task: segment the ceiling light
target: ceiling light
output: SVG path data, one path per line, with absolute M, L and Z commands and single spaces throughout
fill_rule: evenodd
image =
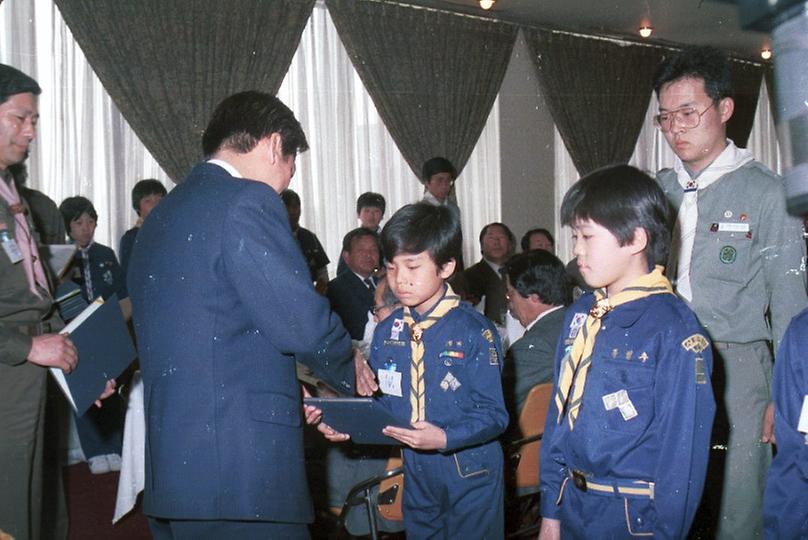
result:
M 653 29 L 650 25 L 645 25 L 639 28 L 639 33 L 643 38 L 647 38 L 651 36 Z
M 763 48 L 761 52 L 761 57 L 765 60 L 769 60 L 772 56 L 772 51 L 768 48 Z
M 479 4 L 482 9 L 487 10 L 491 9 L 496 2 L 496 0 L 479 0 Z

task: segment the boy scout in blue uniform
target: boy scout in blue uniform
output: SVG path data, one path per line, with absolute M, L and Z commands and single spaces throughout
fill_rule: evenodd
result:
M 371 366 L 375 370 L 383 396 L 381 400 L 396 416 L 410 420 L 413 429 L 387 427 L 384 433 L 404 443 L 405 486 L 403 503 L 404 524 L 408 538 L 502 538 L 504 534 L 503 497 L 503 455 L 497 438 L 507 426 L 508 418 L 503 399 L 500 374 L 502 353 L 497 332 L 488 320 L 459 298 L 445 282 L 453 273 L 460 248 L 460 228 L 456 215 L 445 207 L 419 203 L 403 207 L 393 216 L 382 231 L 382 242 L 387 263 L 387 282 L 404 307 L 395 312 L 376 328 L 371 351 Z
M 792 539 L 808 537 L 808 499 L 805 495 L 808 491 L 808 408 L 808 330 L 808 308 L 793 319 L 784 335 L 774 368 L 772 393 L 775 412 L 774 420 L 777 451 L 769 469 L 765 491 L 763 512 L 765 537 L 769 539 Z
M 569 308 L 556 357 L 556 383 L 546 422 L 541 457 L 542 523 L 541 538 L 623 538 L 653 535 L 658 538 L 683 538 L 687 535 L 703 490 L 715 406 L 710 381 L 712 358 L 708 340 L 691 310 L 674 293 L 659 264 L 666 261 L 670 239 L 670 216 L 664 194 L 651 178 L 631 166 L 621 165 L 599 170 L 579 181 L 567 194 L 562 205 L 562 222 L 574 230 L 576 261 L 587 284 L 597 290 L 585 295 Z

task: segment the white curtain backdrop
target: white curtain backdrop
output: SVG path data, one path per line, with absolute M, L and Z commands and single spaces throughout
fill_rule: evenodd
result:
M 96 240 L 117 250 L 120 237 L 138 219 L 131 207 L 131 189 L 138 180 L 145 178 L 158 178 L 170 189 L 173 185 L 138 139 L 121 115 L 95 75 L 62 19 L 59 11 L 51 0 L 5 0 L 0 6 L 0 62 L 16 67 L 37 79 L 43 90 L 39 100 L 40 118 L 37 137 L 28 160 L 30 186 L 47 194 L 58 204 L 67 196 L 82 195 L 92 200 L 99 215 Z
M 38 80 L 41 87 L 39 136 L 31 152 L 29 184 L 59 202 L 70 195 L 84 195 L 92 200 L 100 216 L 95 240 L 117 249 L 119 238 L 137 219 L 130 205 L 130 189 L 140 178 L 157 177 L 170 189 L 172 184 L 127 124 L 96 77 L 51 0 L 4 0 L 0 7 L 0 62 L 18 67 Z M 401 156 L 349 60 L 323 3 L 318 1 L 278 96 L 294 110 L 306 130 L 311 149 L 300 157 L 292 187 L 302 196 L 302 224 L 318 235 L 332 261 L 333 275 L 344 233 L 356 226 L 355 199 L 364 191 L 380 191 L 387 200 L 387 218 L 400 206 L 421 199 L 422 187 Z M 484 132 L 457 183 L 458 201 L 462 211 L 466 261 L 475 261 L 478 253 L 477 233 L 486 223 L 500 220 L 500 192 L 498 106 L 495 102 Z
M 675 155 L 654 123 L 653 118 L 658 111 L 658 102 L 655 94 L 652 94 L 636 147 L 629 163 L 653 176 L 660 169 L 673 166 Z M 777 173 L 782 174 L 781 158 L 773 117 L 770 112 L 769 96 L 765 82 L 763 80 L 754 122 L 747 146 L 756 159 Z M 555 129 L 555 169 L 556 173 L 555 194 L 556 207 L 555 216 L 555 226 L 558 233 L 556 241 L 557 245 L 556 250 L 559 257 L 565 262 L 573 257 L 570 230 L 566 228 L 561 229 L 559 211 L 565 192 L 580 178 L 577 171 L 557 129 Z

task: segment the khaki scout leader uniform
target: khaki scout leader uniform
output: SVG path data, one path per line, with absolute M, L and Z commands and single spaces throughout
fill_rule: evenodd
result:
M 751 161 L 718 179 L 698 192 L 698 218 L 690 268 L 690 279 L 693 300 L 690 305 L 714 342 L 714 367 L 713 381 L 720 410 L 723 396 L 729 430 L 717 538 L 753 538 L 762 534 L 762 497 L 771 451 L 769 446 L 759 442 L 764 411 L 770 399 L 771 361 L 769 341 L 777 348 L 791 318 L 806 306 L 803 229 L 801 221 L 786 214 L 784 187 L 780 178 L 756 161 Z M 675 209 L 679 209 L 685 193 L 673 169 L 658 172 L 657 179 Z
M 4 250 L 0 250 L 0 528 L 18 540 L 39 539 L 42 508 L 43 432 L 47 369 L 25 361 L 32 345 L 32 336 L 56 330 L 62 325 L 57 316 L 52 321 L 48 318 L 52 310 L 52 300 L 48 291 L 41 290 L 41 299 L 32 293 L 22 263 L 13 264 Z M 0 197 L 0 224 L 4 224 L 11 237 L 15 237 L 15 219 L 5 199 Z M 29 231 L 35 230 L 29 218 Z M 4 180 L 0 171 L 0 182 Z

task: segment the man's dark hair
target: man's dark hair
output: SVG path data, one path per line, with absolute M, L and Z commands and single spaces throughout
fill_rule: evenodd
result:
M 561 208 L 561 225 L 574 226 L 578 220 L 590 220 L 608 229 L 617 239 L 620 246 L 625 245 L 633 240 L 635 229 L 640 228 L 645 229 L 648 240 L 645 251 L 649 272 L 656 264 L 666 266 L 669 253 L 673 220 L 674 216 L 669 203 L 659 185 L 645 173 L 629 165 L 613 165 L 596 170 L 575 183 L 565 195 Z
M 732 97 L 733 93 L 730 64 L 726 55 L 718 49 L 710 46 L 691 46 L 666 57 L 658 68 L 653 80 L 654 91 L 658 97 L 663 86 L 674 81 L 684 78 L 703 79 L 706 94 L 717 104 L 723 98 Z
M 140 203 L 142 199 L 148 196 L 155 195 L 165 196 L 167 191 L 164 185 L 156 179 L 145 179 L 137 182 L 133 188 L 131 194 L 133 208 L 140 217 Z
M 281 198 L 284 204 L 287 208 L 292 205 L 301 206 L 301 201 L 299 195 L 291 189 L 286 188 L 280 195 Z
M 422 169 L 422 178 L 423 182 L 428 182 L 430 178 L 436 174 L 443 173 L 449 173 L 454 180 L 457 176 L 457 172 L 455 167 L 448 159 L 441 157 L 434 157 L 424 162 Z
M 64 199 L 59 206 L 59 210 L 62 215 L 68 234 L 70 230 L 70 223 L 80 218 L 85 213 L 89 215 L 92 219 L 97 221 L 98 217 L 97 213 L 91 201 L 83 196 L 75 196 Z
M 526 232 L 521 239 L 521 248 L 523 252 L 529 251 L 530 239 L 534 234 L 541 234 L 545 236 L 549 241 L 552 246 L 555 246 L 555 241 L 553 236 L 550 231 L 544 228 L 535 228 Z
M 381 194 L 373 192 L 365 192 L 358 197 L 356 207 L 357 214 L 359 214 L 364 207 L 372 207 L 380 209 L 382 216 L 385 212 L 386 208 L 386 203 L 385 199 Z
M 208 158 L 221 148 L 227 148 L 242 154 L 251 151 L 260 140 L 274 133 L 279 133 L 282 140 L 282 151 L 285 156 L 295 155 L 308 149 L 308 144 L 302 128 L 292 111 L 280 100 L 271 94 L 255 91 L 245 91 L 225 98 L 215 109 L 202 137 L 203 154 Z
M 535 250 L 516 255 L 507 261 L 501 270 L 502 274 L 507 276 L 511 285 L 521 296 L 526 298 L 532 294 L 536 294 L 542 303 L 552 305 L 569 305 L 572 301 L 572 287 L 564 264 L 553 254 L 544 250 Z
M 381 251 L 379 236 L 376 232 L 360 227 L 350 231 L 344 236 L 342 246 L 342 251 L 350 253 L 352 249 L 354 240 L 367 236 L 372 237 L 376 243 L 378 249 Z
M 13 95 L 25 93 L 31 93 L 37 96 L 41 94 L 41 89 L 37 82 L 29 76 L 15 68 L 4 64 L 0 64 L 0 104 L 4 103 Z
M 515 249 L 516 243 L 516 238 L 515 236 L 508 226 L 503 223 L 499 222 L 493 222 L 484 226 L 481 231 L 479 236 L 479 240 L 481 247 L 482 245 L 484 236 L 491 227 L 500 227 L 505 233 L 508 238 L 510 245 L 511 250 Z
M 459 260 L 462 241 L 460 225 L 457 215 L 445 206 L 438 206 L 422 202 L 404 206 L 395 213 L 383 228 L 381 237 L 384 257 L 390 262 L 397 255 L 402 253 L 417 254 L 426 251 L 438 267 L 442 267 L 452 259 Z

